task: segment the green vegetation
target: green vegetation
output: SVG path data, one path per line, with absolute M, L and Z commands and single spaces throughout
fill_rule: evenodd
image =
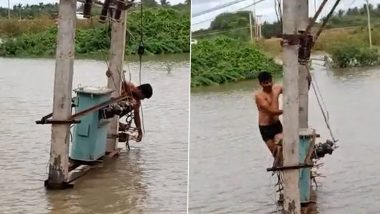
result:
M 239 11 L 234 13 L 223 13 L 219 15 L 212 21 L 210 27 L 207 29 L 203 29 L 192 33 L 192 37 L 198 39 L 217 37 L 222 35 L 237 39 L 246 41 L 250 39 L 249 24 L 250 24 L 249 17 L 249 11 Z
M 367 12 L 365 4 L 361 8 L 356 7 L 347 9 L 346 11 L 342 10 L 337 11 L 329 20 L 326 26 L 326 29 L 338 28 L 353 27 L 367 27 Z M 262 28 L 262 35 L 266 38 L 278 37 L 281 33 L 281 23 L 279 22 L 267 23 L 269 22 L 264 22 Z M 369 8 L 371 16 L 371 22 L 372 28 L 376 28 L 380 27 L 380 3 L 376 7 L 369 3 Z M 321 19 L 324 20 L 325 18 Z M 317 25 L 318 27 L 318 22 Z
M 30 4 L 22 5 L 23 4 L 14 5 L 11 9 L 10 14 L 12 18 L 25 19 L 32 19 L 38 16 L 44 15 L 44 16 L 48 15 L 49 16 L 57 16 L 58 12 L 58 3 L 53 4 L 47 3 L 49 4 L 40 3 L 37 5 L 28 5 Z M 8 15 L 8 8 L 1 8 L 0 6 L 0 17 L 4 18 L 9 16 Z
M 315 46 L 314 50 L 325 51 L 330 54 L 333 60 L 333 65 L 339 67 L 355 67 L 359 66 L 380 65 L 380 55 L 379 51 L 380 41 L 380 29 L 374 29 L 372 32 L 372 41 L 373 47 L 371 50 L 369 47 L 368 36 L 368 29 L 364 27 L 354 27 L 356 28 L 334 29 L 330 29 L 325 31 L 320 37 Z
M 351 67 L 365 66 L 378 65 L 380 64 L 380 55 L 378 50 L 376 49 L 370 49 L 367 47 L 360 47 L 355 45 L 349 44 L 345 44 L 344 46 L 340 46 L 332 51 L 332 58 L 334 65 L 340 67 L 340 68 Z
M 364 3 L 363 6 L 359 8 L 358 7 L 350 8 L 346 11 L 342 10 L 337 11 L 334 16 L 332 16 L 328 23 L 327 28 L 339 28 L 343 27 L 360 26 L 366 26 L 367 24 L 367 11 L 366 6 Z M 378 3 L 376 7 L 371 4 L 369 4 L 369 8 L 371 17 L 371 20 L 372 26 L 376 26 L 379 27 L 380 25 L 380 3 L 379 5 Z
M 371 29 L 373 49 L 369 49 L 369 44 L 367 22 L 367 13 L 366 6 L 351 8 L 346 11 L 342 10 L 337 11 L 329 20 L 325 31 L 324 30 L 316 43 L 314 50 L 319 51 L 324 51 L 330 54 L 333 60 L 333 65 L 339 67 L 352 67 L 359 66 L 380 65 L 380 59 L 379 49 L 380 45 L 380 4 L 378 4 L 376 8 L 370 4 L 369 6 L 371 17 L 371 21 L 372 29 Z M 262 42 L 264 49 L 273 55 L 278 55 L 282 50 L 273 46 L 278 45 L 279 40 L 273 39 L 269 39 Z M 266 38 L 278 35 L 280 33 L 275 31 L 276 26 L 280 23 L 276 22 L 272 24 L 264 23 L 263 29 L 263 33 Z
M 180 4 L 173 6 L 165 6 L 145 7 L 143 17 L 143 36 L 146 53 L 151 54 L 160 54 L 187 53 L 190 51 L 189 42 L 190 20 L 189 5 Z M 15 56 L 20 57 L 46 57 L 53 56 L 55 52 L 57 32 L 57 28 L 55 20 L 50 18 L 49 13 L 43 13 L 43 15 L 30 20 L 0 20 L 0 37 L 5 38 L 2 44 L 0 44 L 0 56 L 4 56 L 11 57 Z M 77 56 L 90 57 L 104 57 L 104 54 L 108 52 L 110 44 L 110 26 L 107 24 L 101 24 L 97 22 L 97 16 L 91 20 L 78 20 L 76 35 L 75 47 Z M 136 54 L 140 39 L 140 33 L 141 29 L 140 22 L 140 9 L 137 8 L 128 12 L 128 24 L 126 54 Z
M 203 29 L 192 33 L 194 38 L 199 40 L 197 45 L 192 45 L 192 87 L 207 85 L 220 84 L 233 81 L 256 78 L 259 71 L 263 70 L 267 70 L 276 75 L 281 75 L 281 67 L 275 63 L 271 57 L 278 57 L 281 52 L 280 38 L 275 38 L 281 35 L 281 26 L 280 22 L 269 23 L 265 22 L 262 27 L 263 36 L 268 39 L 260 41 L 253 45 L 249 43 L 250 39 L 249 26 L 249 11 L 242 11 L 233 13 L 223 13 L 216 17 L 208 29 Z M 368 39 L 367 18 L 365 5 L 361 8 L 355 8 L 344 11 L 340 10 L 329 20 L 326 30 L 322 33 L 315 46 L 314 50 L 327 52 L 331 55 L 335 66 L 342 67 L 346 67 L 376 65 L 380 64 L 380 55 L 378 49 L 380 45 L 380 3 L 375 9 L 371 4 L 370 9 L 372 25 L 372 41 L 374 48 L 369 50 Z M 320 23 L 316 23 L 317 28 Z M 251 20 L 253 24 L 255 20 Z
M 191 61 L 192 65 L 191 78 L 191 87 L 219 84 L 247 79 L 252 79 L 256 78 L 259 72 L 265 70 L 270 72 L 276 75 L 280 75 L 282 70 L 281 66 L 275 63 L 273 59 L 268 57 L 261 52 L 258 47 L 253 47 L 251 44 L 227 37 L 219 37 L 201 41 L 196 45 L 192 45 L 192 54 Z

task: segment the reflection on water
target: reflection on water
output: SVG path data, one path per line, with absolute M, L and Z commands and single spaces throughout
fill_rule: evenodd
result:
M 272 213 L 278 210 L 276 206 L 275 179 L 265 169 L 271 165 L 272 159 L 268 150 L 260 137 L 257 122 L 257 112 L 254 102 L 251 97 L 252 91 L 257 88 L 257 83 L 253 81 L 245 81 L 241 83 L 230 84 L 223 86 L 193 90 L 191 97 L 190 174 L 189 213 Z M 376 140 L 380 118 L 378 112 L 380 108 L 380 68 L 359 69 L 331 72 L 322 67 L 315 64 L 312 72 L 319 86 L 325 102 L 329 111 L 331 125 L 335 134 L 339 139 L 339 147 L 332 156 L 326 156 L 322 161 L 325 165 L 318 170 L 327 178 L 318 178 L 317 205 L 318 213 L 378 213 L 380 206 L 378 202 L 380 198 L 380 174 L 376 152 L 380 147 Z M 321 141 L 329 137 L 329 133 L 326 127 L 315 97 L 311 91 L 309 109 L 310 115 L 309 122 L 311 127 L 315 128 L 322 136 Z
M 50 125 L 43 126 L 35 125 L 34 121 L 51 112 L 54 70 L 54 60 L 10 59 L 0 59 L 0 82 L 1 88 L 0 95 L 3 117 L 0 121 L 0 152 L 4 155 L 0 156 L 0 213 L 161 213 L 186 213 L 187 199 L 188 112 L 189 92 L 189 65 L 187 61 L 153 61 L 143 63 L 142 82 L 148 82 L 152 84 L 154 93 L 151 99 L 143 101 L 144 112 L 145 136 L 142 142 L 131 144 L 131 152 L 124 151 L 116 161 L 106 161 L 103 168 L 98 168 L 88 173 L 84 179 L 78 181 L 74 189 L 61 191 L 46 191 L 43 186 L 43 181 L 47 178 L 50 144 Z M 106 85 L 106 78 L 105 74 L 106 66 L 104 62 L 89 60 L 76 60 L 75 66 L 73 87 L 89 85 Z M 133 82 L 138 82 L 138 63 L 130 63 L 125 69 L 131 76 Z M 168 62 L 172 68 L 170 74 L 167 70 Z
M 86 175 L 92 179 L 80 179 L 74 190 L 67 190 L 65 194 L 59 191 L 55 192 L 53 191 L 48 193 L 49 210 L 57 211 L 68 211 L 71 213 L 124 213 L 127 207 L 129 212 L 138 213 L 144 213 L 144 207 L 140 206 L 144 204 L 148 195 L 147 188 L 147 184 L 143 182 L 143 171 L 141 167 L 141 149 L 137 148 L 132 150 L 115 161 L 108 161 L 103 164 L 105 168 L 94 169 Z

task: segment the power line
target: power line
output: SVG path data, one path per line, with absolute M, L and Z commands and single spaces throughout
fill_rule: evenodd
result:
M 196 25 L 209 21 L 213 20 L 215 17 L 213 17 L 208 19 L 195 23 L 191 24 L 192 26 Z
M 258 0 L 260 1 L 256 1 L 256 2 L 240 8 L 235 11 L 239 11 L 247 8 L 257 4 L 266 0 Z M 196 23 L 191 24 L 192 26 L 200 24 L 214 19 L 216 17 L 212 17 L 214 18 L 210 18 Z M 211 10 L 210 12 L 212 12 Z M 194 19 L 194 16 L 193 17 Z
M 217 6 L 213 8 L 208 9 L 194 14 L 191 16 L 194 18 L 198 16 L 200 16 L 217 10 L 222 9 L 229 6 L 239 3 L 246 1 L 248 0 L 235 0 L 235 1 L 227 3 Z

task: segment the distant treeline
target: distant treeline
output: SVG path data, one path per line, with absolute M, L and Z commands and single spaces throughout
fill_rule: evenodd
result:
M 56 17 L 58 14 L 58 3 L 53 3 L 55 4 L 50 3 L 44 4 L 46 3 L 40 3 L 38 4 L 18 4 L 13 6 L 10 11 L 11 18 L 28 19 L 33 19 L 37 17 L 44 16 Z M 154 0 L 142 0 L 144 7 L 152 7 L 169 6 L 175 9 L 189 9 L 190 0 L 185 0 L 184 4 L 171 5 L 167 0 L 161 0 L 158 2 Z M 0 18 L 8 17 L 8 8 L 4 8 L 0 7 Z M 99 15 L 101 10 L 100 7 L 95 7 L 94 5 L 92 12 L 94 13 L 91 15 Z M 83 4 L 79 6 L 77 10 L 79 11 L 83 11 Z
M 230 36 L 234 38 L 249 40 L 250 38 L 250 30 L 249 26 L 250 24 L 249 15 L 250 11 L 239 11 L 232 13 L 223 13 L 217 16 L 211 23 L 210 27 L 207 29 L 203 29 L 193 32 L 193 38 L 199 38 L 212 37 L 221 35 Z M 356 7 L 345 10 L 337 10 L 330 19 L 326 28 L 335 28 L 355 26 L 367 26 L 367 12 L 365 4 L 361 7 Z M 272 23 L 268 22 L 264 22 L 262 26 L 262 34 L 264 38 L 276 37 L 281 35 L 281 23 L 277 21 Z M 380 3 L 376 7 L 370 3 L 369 6 L 371 17 L 371 22 L 373 27 L 380 27 Z M 252 24 L 254 24 L 256 20 L 252 19 Z M 313 14 L 309 15 L 313 17 Z
M 146 53 L 151 54 L 186 53 L 190 52 L 190 6 L 187 4 L 183 4 L 171 6 L 168 5 L 162 6 L 156 3 L 154 7 L 150 5 L 145 5 L 143 17 L 143 35 Z M 0 46 L 0 56 L 35 57 L 44 57 L 53 56 L 55 52 L 57 33 L 57 25 L 55 19 L 50 18 L 49 14 L 45 14 L 41 13 L 33 19 L 0 19 L 0 38 L 4 38 Z M 99 19 L 95 16 L 93 20 L 78 20 L 76 34 L 75 47 L 77 55 L 91 58 L 96 57 L 104 57 L 110 46 L 110 24 L 101 24 L 95 20 Z M 139 7 L 128 11 L 127 36 L 126 54 L 136 54 L 137 48 L 139 43 L 141 30 L 140 21 L 141 15 Z M 155 1 L 142 1 L 150 3 Z

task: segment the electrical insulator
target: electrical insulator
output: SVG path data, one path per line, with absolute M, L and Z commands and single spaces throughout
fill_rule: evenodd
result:
M 99 22 L 104 23 L 107 18 L 108 13 L 111 1 L 112 0 L 105 0 L 103 4 L 103 8 L 102 9 L 100 18 Z
M 120 17 L 122 12 L 122 10 L 124 10 L 126 5 L 125 4 L 124 0 L 120 0 L 116 2 L 118 3 L 117 4 L 114 16 L 113 18 L 117 21 L 119 22 L 120 21 Z
M 300 36 L 300 45 L 298 55 L 299 61 L 301 64 L 305 64 L 309 61 L 311 52 L 311 49 L 313 45 L 313 36 L 311 35 Z
M 84 4 L 83 15 L 84 18 L 90 18 L 91 16 L 92 5 L 93 1 L 92 3 L 93 0 L 86 0 Z

